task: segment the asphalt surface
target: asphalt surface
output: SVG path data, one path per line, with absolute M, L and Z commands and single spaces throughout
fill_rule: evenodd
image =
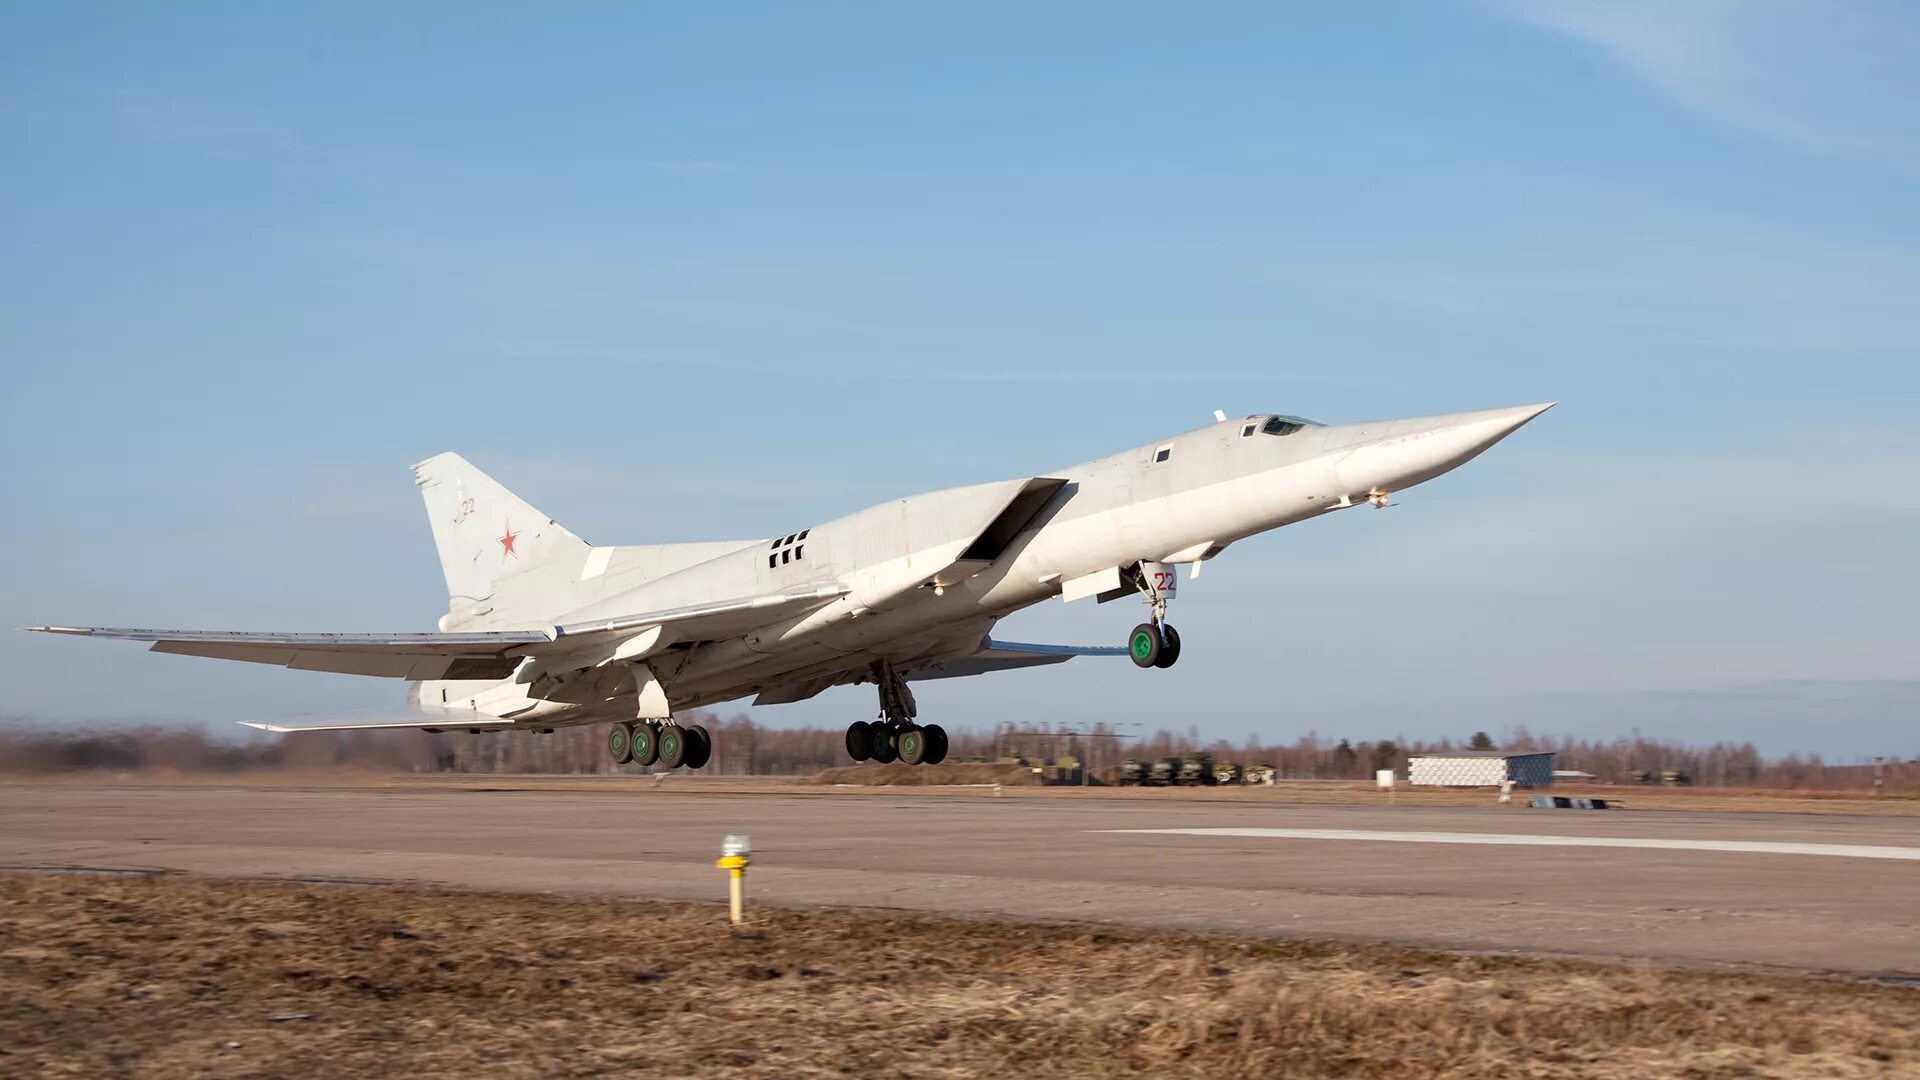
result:
M 651 785 L 605 790 L 171 788 L 30 784 L 0 787 L 0 868 L 172 869 L 216 875 L 434 883 L 469 888 L 714 900 L 724 897 L 724 873 L 713 866 L 723 833 L 751 834 L 750 902 L 847 905 L 1407 943 L 1458 949 L 1645 958 L 1663 963 L 1756 965 L 1909 976 L 1920 973 L 1920 819 L 1766 813 L 1533 811 L 1514 808 L 1451 808 L 996 797 L 987 792 L 737 793 Z M 1608 843 L 1562 847 L 1557 838 L 1607 838 Z M 1227 834 L 1163 833 L 1167 830 L 1232 830 Z

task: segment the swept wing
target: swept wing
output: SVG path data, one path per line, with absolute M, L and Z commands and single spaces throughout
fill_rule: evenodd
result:
M 984 649 L 971 655 L 907 669 L 908 677 L 915 680 L 962 677 L 998 671 L 1063 663 L 1077 656 L 1126 656 L 1127 648 L 1115 646 L 1077 646 L 997 641 L 988 637 Z
M 964 677 L 998 671 L 1057 664 L 1079 656 L 1126 656 L 1128 651 L 1123 647 L 1058 645 L 997 641 L 987 637 L 978 651 L 965 656 L 903 665 L 899 670 L 910 680 Z M 823 673 L 766 687 L 752 702 L 756 706 L 794 703 L 811 698 L 831 687 L 864 681 L 868 675 L 864 660 L 858 667 Z
M 524 657 L 565 654 L 662 626 L 681 639 L 730 637 L 769 621 L 815 608 L 845 593 L 843 586 L 829 585 L 721 600 L 545 628 L 453 633 L 302 633 L 199 631 L 132 628 L 44 626 L 26 628 L 33 631 L 113 639 L 152 642 L 152 651 L 269 664 L 297 669 L 415 680 L 452 679 L 494 680 L 509 677 Z

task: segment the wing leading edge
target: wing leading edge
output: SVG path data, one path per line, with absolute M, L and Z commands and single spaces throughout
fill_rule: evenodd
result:
M 1122 646 L 1079 646 L 997 641 L 989 637 L 980 651 L 967 656 L 908 669 L 907 677 L 916 680 L 963 677 L 1000 671 L 1057 664 L 1082 656 L 1125 656 L 1128 651 Z

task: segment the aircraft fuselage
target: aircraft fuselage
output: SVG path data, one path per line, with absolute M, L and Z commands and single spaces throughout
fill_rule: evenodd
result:
M 1197 564 L 1245 537 L 1402 491 L 1463 464 L 1550 406 L 1540 405 L 1355 424 L 1323 425 L 1266 415 L 1229 419 L 1034 478 L 956 488 L 892 500 L 776 538 L 751 543 L 588 602 L 551 620 L 566 626 L 694 604 L 716 596 L 751 596 L 810 586 L 839 593 L 822 606 L 728 636 L 663 642 L 672 648 L 650 654 L 674 710 L 695 708 L 756 694 L 793 701 L 834 680 L 853 681 L 875 659 L 904 667 L 971 655 L 998 618 L 1085 586 L 1109 595 L 1104 578 L 1143 564 Z M 421 701 L 473 708 L 537 726 L 631 716 L 623 667 L 613 665 L 540 682 L 430 680 L 415 691 Z M 458 603 L 440 625 L 444 631 L 502 624 L 501 600 L 464 612 Z M 989 536 L 994 526 L 1010 529 L 1013 513 L 1023 514 L 1011 536 Z

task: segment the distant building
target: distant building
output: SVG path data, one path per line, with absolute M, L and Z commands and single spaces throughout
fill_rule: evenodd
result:
M 1409 757 L 1408 784 L 1415 786 L 1495 787 L 1510 779 L 1518 787 L 1549 787 L 1554 781 L 1553 752 L 1457 751 Z

